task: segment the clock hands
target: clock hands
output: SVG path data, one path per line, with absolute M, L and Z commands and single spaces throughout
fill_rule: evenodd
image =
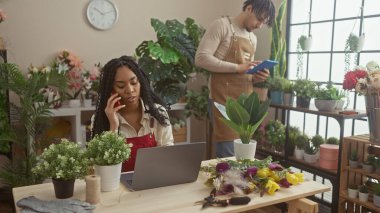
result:
M 100 13 L 100 14 L 104 16 L 106 13 L 104 13 L 96 7 L 93 8 Z

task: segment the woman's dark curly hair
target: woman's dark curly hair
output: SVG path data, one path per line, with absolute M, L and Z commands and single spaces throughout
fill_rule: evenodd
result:
M 272 26 L 274 22 L 275 16 L 275 8 L 273 3 L 272 0 L 246 0 L 243 4 L 243 12 L 250 4 L 252 7 L 252 9 L 255 15 L 260 19 L 264 20 L 265 22 L 268 26 Z
M 132 57 L 128 56 L 121 56 L 120 58 L 116 58 L 111 60 L 102 68 L 100 80 L 100 84 L 98 92 L 98 97 L 99 97 L 95 113 L 95 118 L 92 131 L 91 138 L 100 133 L 104 131 L 108 131 L 110 127 L 109 121 L 104 111 L 107 105 L 107 101 L 111 95 L 113 88 L 116 73 L 118 69 L 124 66 L 129 68 L 136 75 L 139 82 L 141 86 L 140 95 L 144 103 L 145 108 L 145 112 L 148 113 L 156 119 L 160 124 L 165 126 L 169 125 L 168 118 L 166 114 L 164 109 L 168 110 L 166 105 L 152 90 L 150 85 L 150 81 L 148 77 L 145 73 L 138 65 Z M 157 108 L 156 104 L 163 106 L 165 108 Z

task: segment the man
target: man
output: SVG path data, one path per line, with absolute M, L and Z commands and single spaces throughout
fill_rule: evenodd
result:
M 275 8 L 272 0 L 245 0 L 242 11 L 237 17 L 224 17 L 214 21 L 204 35 L 199 45 L 195 58 L 195 64 L 210 71 L 211 75 L 209 82 L 210 94 L 210 99 L 221 104 L 225 104 L 227 97 L 237 98 L 242 93 L 250 94 L 253 90 L 253 84 L 264 81 L 269 75 L 269 70 L 264 70 L 253 75 L 244 73 L 248 70 L 259 63 L 258 61 L 253 61 L 257 44 L 257 38 L 251 31 L 260 28 L 265 24 L 271 26 L 274 21 L 275 15 Z M 233 131 L 220 120 L 221 114 L 212 103 L 211 121 L 213 126 L 212 142 L 215 142 L 216 157 L 226 157 L 234 155 L 232 140 L 239 138 Z

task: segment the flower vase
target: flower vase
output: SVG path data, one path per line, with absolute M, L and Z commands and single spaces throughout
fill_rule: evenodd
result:
M 73 99 L 69 100 L 69 107 L 73 108 L 77 108 L 81 106 L 81 104 L 80 99 Z
M 95 174 L 100 176 L 101 184 L 101 191 L 105 192 L 110 191 L 114 191 L 118 189 L 120 184 L 120 179 L 122 163 L 118 163 L 120 164 L 104 166 L 96 165 L 95 166 Z
M 365 97 L 366 111 L 367 112 L 369 129 L 370 139 L 368 139 L 372 142 L 380 144 L 380 89 L 377 90 L 368 92 Z
M 234 150 L 235 156 L 237 160 L 249 159 L 253 160 L 255 156 L 256 147 L 257 143 L 256 141 L 251 139 L 249 144 L 243 144 L 241 140 L 242 139 L 235 139 L 234 142 Z
M 91 107 L 92 105 L 92 99 L 84 99 L 83 102 L 83 106 L 86 107 Z
M 63 180 L 52 178 L 52 182 L 54 187 L 55 193 L 56 198 L 62 199 L 69 198 L 73 196 L 75 179 L 73 180 Z

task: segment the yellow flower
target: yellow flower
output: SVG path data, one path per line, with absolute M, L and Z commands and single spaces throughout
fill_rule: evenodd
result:
M 272 179 L 276 182 L 279 182 L 281 179 L 275 171 L 270 170 L 269 175 L 269 177 L 274 178 Z
M 263 178 L 267 178 L 269 176 L 269 172 L 270 172 L 269 168 L 261 168 L 263 169 L 259 169 L 257 173 L 258 177 Z
M 299 184 L 299 180 L 297 176 L 295 174 L 287 173 L 286 172 L 286 177 L 287 181 L 293 185 L 295 185 Z
M 298 182 L 304 182 L 304 174 L 302 173 L 294 173 L 294 175 L 298 178 Z
M 268 194 L 271 195 L 273 195 L 279 188 L 280 190 L 280 186 L 277 183 L 270 179 L 269 179 L 265 186 L 266 189 Z

